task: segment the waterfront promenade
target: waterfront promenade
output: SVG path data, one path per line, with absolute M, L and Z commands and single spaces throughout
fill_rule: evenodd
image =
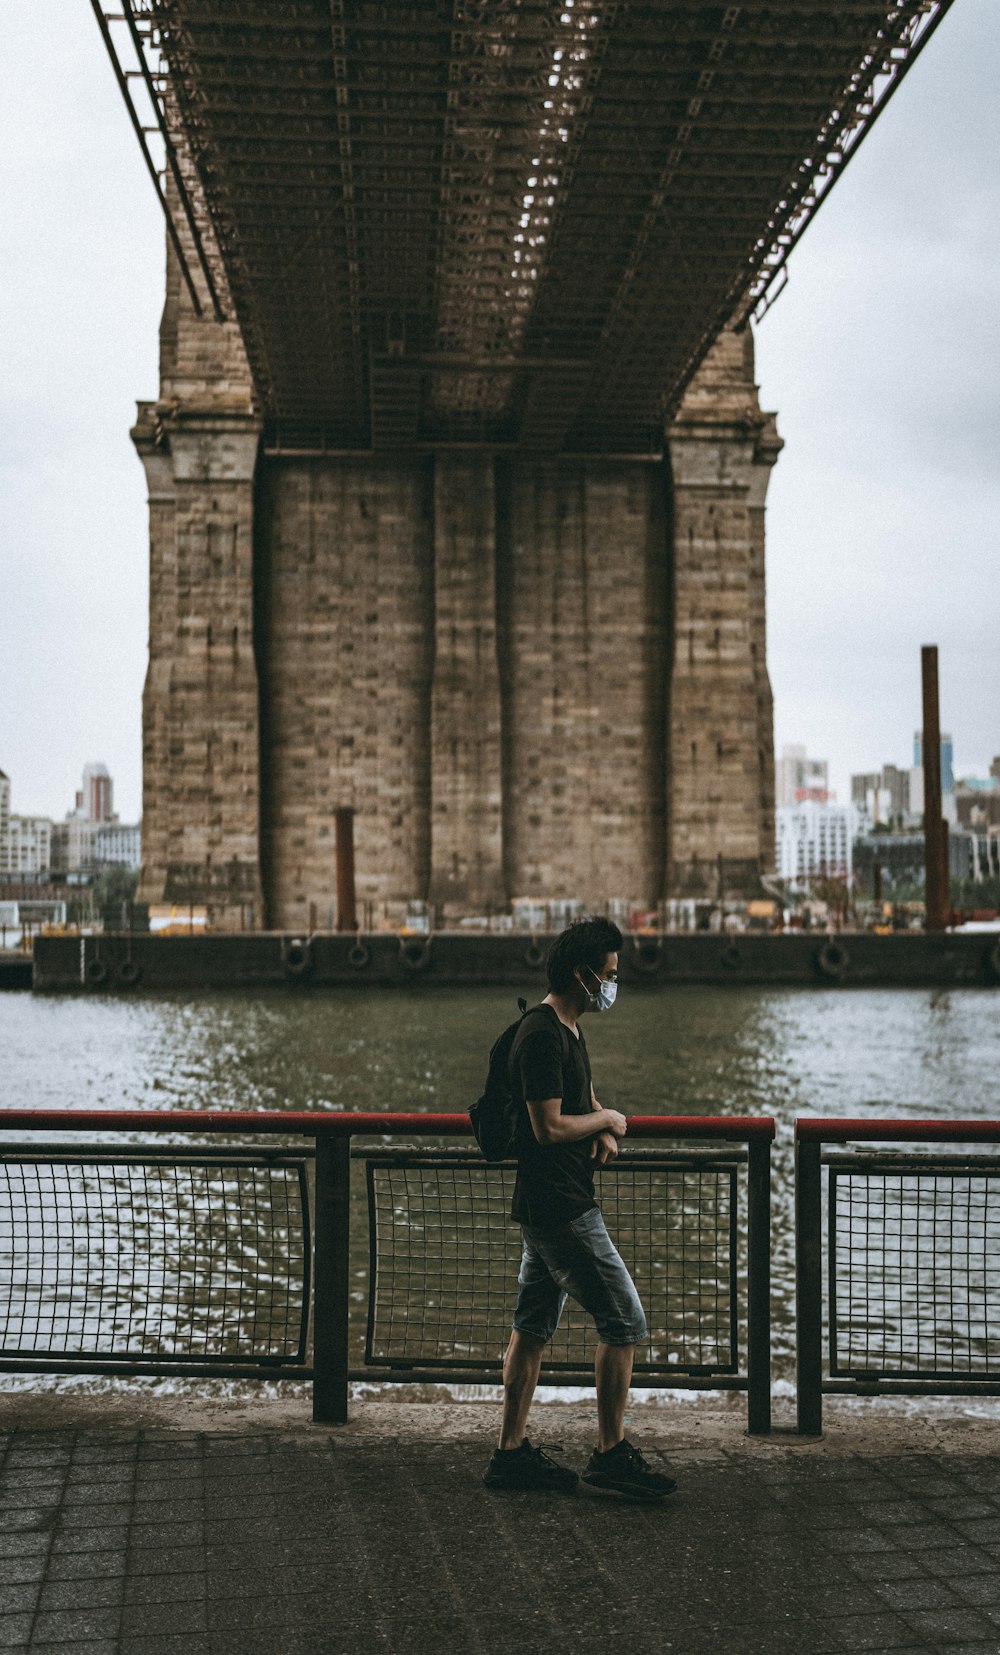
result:
M 480 1483 L 496 1414 L 491 1404 L 359 1402 L 347 1428 L 313 1428 L 303 1399 L 220 1404 L 193 1387 L 180 1398 L 143 1398 L 137 1388 L 95 1397 L 46 1390 L 0 1392 L 0 1648 L 84 1655 L 444 1655 L 631 1650 L 691 1655 L 847 1651 L 1000 1651 L 1000 1481 L 996 1426 L 983 1403 L 977 1419 L 939 1401 L 908 1411 L 883 1403 L 830 1405 L 828 1435 L 810 1443 L 781 1430 L 769 1440 L 746 1438 L 739 1409 L 710 1399 L 634 1409 L 629 1428 L 653 1459 L 675 1468 L 681 1491 L 658 1507 L 637 1506 L 581 1488 L 577 1496 L 496 1495 Z M 581 1466 L 591 1446 L 591 1404 L 551 1402 L 536 1409 L 535 1440 L 563 1442 L 565 1463 Z

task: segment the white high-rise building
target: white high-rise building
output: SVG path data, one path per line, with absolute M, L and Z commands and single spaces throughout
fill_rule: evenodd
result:
M 21 816 L 13 814 L 9 817 L 7 872 L 13 877 L 40 876 L 48 873 L 51 865 L 51 844 L 53 824 L 50 818 Z
M 23 879 L 47 874 L 50 866 L 52 823 L 48 817 L 16 815 L 10 811 L 11 785 L 9 777 L 0 770 L 0 879 Z
M 852 872 L 852 847 L 856 814 L 854 807 L 822 804 L 809 799 L 797 805 L 778 808 L 776 812 L 776 860 L 778 877 L 796 887 L 805 889 L 813 879 L 825 877 L 849 880 Z
M 125 824 L 114 822 L 101 824 L 94 833 L 92 848 L 93 865 L 97 868 L 114 864 L 137 869 L 141 866 L 141 826 L 137 824 Z

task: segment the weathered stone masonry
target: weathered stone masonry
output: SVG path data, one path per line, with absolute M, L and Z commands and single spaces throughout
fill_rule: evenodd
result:
M 399 916 L 410 899 L 431 899 L 441 921 L 502 908 L 514 897 L 578 898 L 592 908 L 616 897 L 647 908 L 666 897 L 752 890 L 773 845 L 773 757 L 764 629 L 763 496 L 781 442 L 757 404 L 750 333 L 722 335 L 690 388 L 660 464 L 495 457 L 486 453 L 342 458 L 273 457 L 262 453 L 247 367 L 236 327 L 194 316 L 171 262 L 161 341 L 161 398 L 141 406 L 134 438 L 148 473 L 151 535 L 150 660 L 144 699 L 144 900 L 209 903 L 215 925 L 294 928 L 335 916 L 334 809 L 354 807 L 359 900 Z
M 728 886 L 750 890 L 758 873 L 772 866 L 774 841 L 774 787 L 772 703 L 766 664 L 764 540 L 764 501 L 771 469 L 781 448 L 773 415 L 761 415 L 753 381 L 753 342 L 749 332 L 723 334 L 701 367 L 667 436 L 673 487 L 673 613 L 674 657 L 670 696 L 670 894 L 714 897 Z

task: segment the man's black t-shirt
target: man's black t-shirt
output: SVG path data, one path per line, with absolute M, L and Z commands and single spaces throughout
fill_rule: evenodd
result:
M 590 1063 L 582 1031 L 576 1036 L 561 1024 L 552 1006 L 538 1005 L 524 1016 L 512 1043 L 510 1063 L 511 1084 L 515 1098 L 538 1103 L 557 1096 L 562 1098 L 561 1114 L 586 1114 L 592 1112 Z M 541 1145 L 535 1137 L 526 1112 L 519 1149 L 517 1178 L 511 1208 L 511 1219 L 534 1229 L 552 1229 L 567 1223 L 596 1206 L 590 1136 L 568 1144 Z

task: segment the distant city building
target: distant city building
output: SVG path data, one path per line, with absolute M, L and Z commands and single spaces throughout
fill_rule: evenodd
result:
M 119 824 L 113 808 L 113 781 L 104 763 L 90 762 L 84 766 L 81 789 L 75 794 L 75 807 L 62 823 L 56 824 L 53 831 L 52 866 L 61 873 L 82 878 L 91 875 L 101 867 L 109 864 L 139 865 L 131 859 L 138 843 L 139 830 L 137 826 Z
M 97 823 L 111 822 L 116 820 L 113 809 L 113 781 L 104 763 L 93 762 L 85 765 L 83 773 L 83 787 L 76 795 L 75 814 L 85 820 Z
M 924 810 L 924 774 L 922 766 L 912 766 L 909 773 L 910 779 L 909 799 L 910 803 L 910 812 L 915 825 L 922 821 Z
M 954 788 L 953 753 L 953 740 L 951 734 L 941 733 L 940 740 L 941 786 L 943 793 L 952 792 Z M 914 767 L 921 768 L 923 764 L 922 751 L 922 732 L 916 731 L 914 735 Z
M 110 865 L 120 865 L 130 868 L 139 868 L 141 864 L 141 826 L 111 822 L 97 826 L 93 836 L 91 855 L 93 866 L 97 868 Z
M 912 795 L 912 771 L 901 769 L 893 764 L 885 764 L 880 771 L 851 775 L 851 800 L 870 825 L 881 824 L 909 825 L 911 817 L 919 816 L 922 805 L 922 771 L 920 809 L 914 811 Z
M 782 746 L 781 755 L 776 764 L 776 806 L 788 807 L 807 802 L 826 804 L 832 801 L 828 781 L 828 764 L 826 760 L 810 759 L 804 746 L 792 744 Z
M 861 893 L 872 899 L 878 890 L 887 900 L 897 888 L 923 886 L 925 879 L 925 843 L 923 832 L 863 832 L 856 837 L 853 847 L 854 870 Z M 875 869 L 880 869 L 880 879 L 876 882 Z
M 76 794 L 75 808 L 63 822 L 55 824 L 47 817 L 13 815 L 10 810 L 11 784 L 9 777 L 0 770 L 0 881 L 46 880 L 53 872 L 81 882 L 105 866 L 116 865 L 137 868 L 141 863 L 141 832 L 139 824 L 120 824 L 113 810 L 113 782 L 104 763 L 89 763 L 84 767 L 82 788 Z
M 51 836 L 52 824 L 49 818 L 37 816 L 24 816 L 11 813 L 11 780 L 4 772 L 0 772 L 0 879 L 19 881 L 47 874 L 50 866 Z
M 891 819 L 904 819 L 910 813 L 910 769 L 901 769 L 893 764 L 885 764 L 882 771 L 882 783 L 884 791 L 888 794 Z
M 922 763 L 922 737 L 920 732 L 914 732 L 914 765 L 907 769 L 887 762 L 879 771 L 851 775 L 851 798 L 869 828 L 883 824 L 903 832 L 921 826 L 924 809 L 924 773 Z M 953 744 L 951 735 L 942 734 L 941 746 L 942 814 L 951 823 L 957 822 L 953 758 Z
M 881 871 L 880 889 L 883 897 L 889 898 L 895 889 L 921 887 L 925 884 L 925 843 L 923 832 L 866 833 L 856 837 L 853 849 L 854 867 L 858 885 L 865 895 L 872 897 L 876 890 L 874 872 L 876 865 Z M 956 828 L 949 831 L 948 842 L 949 875 L 951 879 L 977 882 L 1000 877 L 1000 830 L 978 833 Z
M 977 882 L 1000 879 L 1000 828 L 994 828 L 986 832 L 969 831 L 959 828 L 949 832 L 949 858 L 951 877 L 959 879 Z
M 8 876 L 18 878 L 47 874 L 51 865 L 51 841 L 53 824 L 50 818 L 10 814 L 7 843 L 7 865 L 4 871 Z
M 974 831 L 982 831 L 1000 827 L 1000 778 L 990 774 L 987 778 L 973 777 L 957 778 L 955 788 L 955 808 L 956 820 L 959 826 Z
M 0 770 L 0 876 L 9 872 L 10 796 L 11 790 L 10 778 Z
M 807 800 L 799 804 L 776 810 L 776 857 L 778 877 L 799 889 L 806 889 L 813 880 L 824 877 L 849 880 L 852 872 L 852 845 L 857 814 L 853 806 L 840 806 Z
M 924 765 L 914 765 L 909 776 L 909 806 L 912 826 L 919 826 L 924 815 Z M 957 822 L 957 806 L 955 806 L 955 788 L 940 789 L 940 813 L 949 824 Z
M 92 866 L 93 841 L 97 828 L 96 823 L 79 816 L 69 815 L 64 822 L 54 824 L 52 832 L 51 868 L 63 874 L 81 874 L 89 872 Z

